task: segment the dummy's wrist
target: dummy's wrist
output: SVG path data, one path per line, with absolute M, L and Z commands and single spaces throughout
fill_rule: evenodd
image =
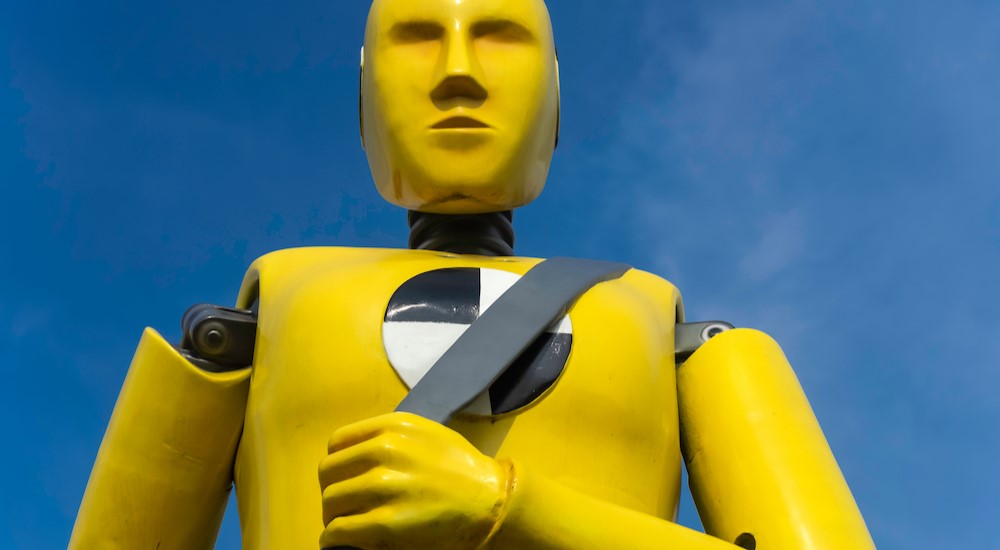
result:
M 499 533 L 504 526 L 506 522 L 514 494 L 518 487 L 518 472 L 519 468 L 513 460 L 506 458 L 496 460 L 505 473 L 504 480 L 504 485 L 499 499 L 493 511 L 493 523 L 492 527 L 480 546 L 479 550 L 485 550 L 493 548 L 493 543 Z

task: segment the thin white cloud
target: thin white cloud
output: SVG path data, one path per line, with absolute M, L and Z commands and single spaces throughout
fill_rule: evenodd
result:
M 643 20 L 647 22 L 648 53 L 637 81 L 623 88 L 630 90 L 621 113 L 617 139 L 602 158 L 609 163 L 609 179 L 631 185 L 615 217 L 631 219 L 633 239 L 654 256 L 649 263 L 673 272 L 696 256 L 710 256 L 714 268 L 738 271 L 757 283 L 778 272 L 799 256 L 806 245 L 803 234 L 805 219 L 796 201 L 796 182 L 786 175 L 788 160 L 797 158 L 801 128 L 800 113 L 830 79 L 826 71 L 836 64 L 823 36 L 810 31 L 823 13 L 812 3 L 755 6 L 751 9 L 706 9 L 698 22 L 702 27 L 698 38 L 683 42 L 658 27 L 675 16 L 669 6 L 649 2 Z M 656 246 L 647 245 L 652 235 L 660 236 Z
M 52 308 L 36 306 L 25 306 L 14 312 L 10 322 L 9 331 L 17 340 L 25 337 L 39 329 L 48 325 L 52 317 Z
M 801 256 L 806 246 L 805 229 L 805 219 L 797 208 L 785 213 L 770 216 L 763 221 L 761 237 L 755 246 L 744 255 L 739 264 L 742 272 L 752 280 L 761 281 L 784 269 Z

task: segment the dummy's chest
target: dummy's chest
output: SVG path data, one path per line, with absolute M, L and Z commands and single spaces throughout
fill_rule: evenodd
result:
M 444 257 L 431 253 L 318 250 L 262 261 L 248 279 L 248 288 L 260 287 L 258 338 L 239 465 L 245 477 L 266 471 L 303 472 L 301 485 L 313 490 L 316 463 L 324 456 L 329 436 L 339 427 L 393 411 L 409 390 L 408 386 L 462 328 L 474 322 L 495 295 L 539 260 Z M 493 388 L 479 403 L 481 414 L 463 414 L 449 424 L 486 454 L 514 457 L 535 471 L 596 496 L 660 515 L 669 515 L 675 500 L 679 463 L 676 392 L 673 359 L 673 325 L 678 299 L 672 286 L 658 278 L 633 270 L 619 279 L 595 285 L 575 302 L 567 318 L 549 329 L 534 346 L 539 352 L 521 359 L 522 373 L 506 392 Z
M 261 379 L 269 379 L 293 363 L 297 374 L 321 386 L 328 379 L 339 379 L 341 384 L 360 375 L 390 393 L 402 385 L 404 392 L 413 387 L 495 300 L 518 281 L 530 262 L 495 262 L 488 266 L 480 262 L 436 261 L 415 266 L 405 261 L 316 272 L 297 280 L 292 289 L 275 296 L 260 310 L 263 341 L 255 368 Z M 564 370 L 572 348 L 572 323 L 567 315 L 540 335 L 496 383 L 469 407 L 468 411 L 483 415 L 504 414 L 528 405 L 550 388 Z M 394 375 L 395 380 L 385 380 L 387 374 Z
M 251 399 L 257 410 L 293 423 L 323 417 L 328 425 L 340 425 L 393 410 L 409 390 L 464 331 L 537 260 L 429 257 L 423 255 L 345 264 L 297 272 L 295 276 L 261 280 L 260 330 Z M 597 285 L 578 300 L 567 317 L 547 329 L 494 385 L 466 410 L 481 417 L 543 413 L 572 420 L 588 410 L 614 409 L 618 418 L 646 414 L 663 406 L 664 394 L 673 394 L 672 311 L 665 311 L 626 275 L 622 280 Z M 631 424 L 623 421 L 621 432 L 629 432 Z
M 285 252 L 256 261 L 245 282 L 243 299 L 260 289 L 258 336 L 245 423 L 236 470 L 245 495 L 253 501 L 255 483 L 268 502 L 309 502 L 316 490 L 315 466 L 325 456 L 330 435 L 342 426 L 393 411 L 408 393 L 408 384 L 466 326 L 473 323 L 500 290 L 535 265 L 539 260 L 459 257 L 408 251 L 318 249 Z M 479 404 L 487 414 L 462 414 L 448 424 L 486 454 L 514 458 L 527 468 L 590 495 L 662 517 L 671 517 L 678 489 L 680 462 L 673 350 L 674 315 L 680 299 L 669 282 L 633 269 L 619 279 L 595 285 L 576 301 L 565 320 L 550 328 L 534 347 L 542 351 L 521 360 L 522 368 L 540 376 L 520 378 L 522 393 L 492 390 Z M 513 401 L 510 412 L 497 408 Z

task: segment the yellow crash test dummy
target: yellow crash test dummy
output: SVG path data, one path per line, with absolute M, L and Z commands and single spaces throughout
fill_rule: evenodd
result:
M 509 211 L 536 198 L 544 186 L 559 130 L 558 68 L 548 11 L 541 0 L 374 0 L 369 15 L 363 52 L 361 118 L 362 138 L 376 186 L 386 200 L 411 211 L 411 250 L 320 248 L 280 250 L 255 261 L 244 280 L 237 306 L 255 311 L 257 325 L 252 365 L 234 369 L 214 368 L 148 330 L 140 343 L 92 472 L 70 544 L 71 549 L 211 549 L 234 480 L 245 549 L 678 549 L 863 549 L 875 546 L 793 372 L 777 344 L 763 333 L 739 328 L 713 337 L 678 368 L 674 350 L 684 311 L 675 286 L 639 269 L 591 288 L 469 408 L 446 426 L 392 410 L 461 333 L 540 260 L 513 256 Z M 676 525 L 682 459 L 687 462 L 694 494 L 707 534 Z

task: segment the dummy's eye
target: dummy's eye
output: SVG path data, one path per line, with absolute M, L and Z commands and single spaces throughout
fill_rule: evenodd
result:
M 390 37 L 394 42 L 402 44 L 440 40 L 444 34 L 444 28 L 437 23 L 428 21 L 412 21 L 397 24 L 393 26 L 390 32 Z
M 474 38 L 482 38 L 500 42 L 529 42 L 534 40 L 534 36 L 529 29 L 518 23 L 510 20 L 499 19 L 491 20 L 481 21 L 472 26 L 471 33 Z

